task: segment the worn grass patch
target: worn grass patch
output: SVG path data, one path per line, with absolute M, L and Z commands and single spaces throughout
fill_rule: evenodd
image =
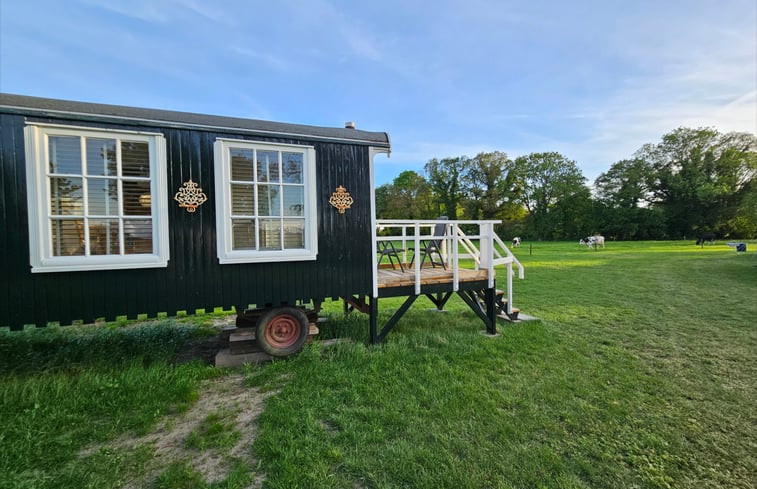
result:
M 247 487 L 256 480 L 250 448 L 254 434 L 253 421 L 266 397 L 243 386 L 241 377 L 221 377 L 223 372 L 198 362 L 175 364 L 172 360 L 179 350 L 208 334 L 207 328 L 169 321 L 124 326 L 52 328 L 2 334 L 0 339 L 6 371 L 0 382 L 0 488 L 86 488 L 203 487 L 196 485 L 177 485 L 171 471 L 185 463 L 200 471 L 206 485 L 225 483 L 227 487 Z

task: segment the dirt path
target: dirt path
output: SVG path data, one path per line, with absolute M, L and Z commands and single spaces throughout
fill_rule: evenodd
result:
M 234 464 L 241 462 L 252 469 L 256 464 L 252 451 L 252 446 L 256 433 L 255 420 L 262 411 L 266 400 L 276 392 L 262 392 L 244 385 L 244 376 L 240 373 L 209 380 L 201 389 L 198 400 L 185 412 L 163 418 L 151 433 L 141 436 L 123 436 L 109 443 L 90 447 L 81 452 L 80 456 L 84 457 L 105 448 L 128 452 L 138 447 L 148 446 L 153 449 L 153 457 L 147 464 L 145 472 L 139 477 L 126 483 L 124 489 L 140 489 L 149 485 L 169 466 L 176 463 L 189 463 L 194 470 L 201 474 L 207 483 L 219 482 L 226 478 Z M 188 442 L 189 436 L 200 437 L 209 418 L 220 424 L 226 432 L 234 434 L 232 446 L 205 446 L 200 449 Z M 258 474 L 249 488 L 259 488 L 264 480 L 263 474 Z

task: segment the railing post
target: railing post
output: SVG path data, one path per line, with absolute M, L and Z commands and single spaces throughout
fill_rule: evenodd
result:
M 512 266 L 512 262 L 507 262 L 507 301 L 506 308 L 508 316 L 512 313 L 513 289 L 512 284 L 513 270 Z
M 452 232 L 452 264 L 451 264 L 453 271 L 453 291 L 457 292 L 459 289 L 459 260 L 458 225 L 455 221 L 451 224 Z
M 415 222 L 414 227 L 414 255 L 415 291 L 415 295 L 420 295 L 421 291 L 421 259 L 420 230 L 420 224 L 417 222 Z
M 403 263 L 408 263 L 407 259 L 407 255 L 406 234 L 406 225 L 403 224 L 401 227 L 402 231 L 402 248 L 403 252 L 402 255 Z

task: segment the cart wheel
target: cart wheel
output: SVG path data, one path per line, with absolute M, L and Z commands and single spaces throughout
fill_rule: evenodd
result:
M 301 349 L 305 341 L 309 331 L 308 319 L 302 310 L 291 307 L 273 308 L 265 313 L 258 319 L 256 330 L 257 342 L 264 351 L 273 356 L 283 357 L 295 353 Z

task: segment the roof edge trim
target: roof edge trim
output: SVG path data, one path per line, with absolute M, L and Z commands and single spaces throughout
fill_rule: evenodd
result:
M 0 94 L 0 109 L 13 113 L 46 117 L 63 118 L 114 123 L 147 124 L 173 128 L 222 131 L 249 135 L 272 136 L 339 142 L 390 148 L 389 135 L 385 132 L 376 132 L 348 130 L 337 128 L 289 124 L 285 123 L 191 113 L 148 109 L 143 108 L 75 102 L 18 95 Z M 36 102 L 41 105 L 69 104 L 86 110 L 76 110 L 39 106 L 22 102 Z M 245 123 L 251 126 L 256 124 L 278 126 L 282 128 L 266 128 L 244 127 Z M 176 120 L 182 117 L 189 119 L 208 119 L 207 122 L 198 121 Z M 337 133 L 347 131 L 357 137 L 345 137 Z M 107 109 L 110 113 L 97 112 L 98 108 Z M 117 113 L 120 111 L 132 113 Z M 233 122 L 240 122 L 235 126 Z M 366 137 L 360 137 L 363 133 Z

